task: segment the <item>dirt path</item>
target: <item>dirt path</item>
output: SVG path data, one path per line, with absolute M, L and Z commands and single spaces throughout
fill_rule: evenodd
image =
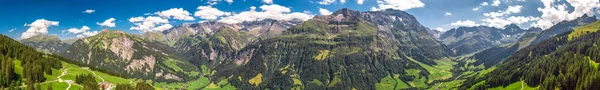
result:
M 522 86 L 520 90 L 523 90 L 524 88 L 524 81 L 521 81 L 521 86 Z
M 59 82 L 64 82 L 68 84 L 69 86 L 65 89 L 68 90 L 69 90 L 72 85 L 71 86 L 71 82 L 63 81 L 61 77 L 67 74 L 68 74 L 68 70 L 71 68 L 66 69 L 62 70 L 62 71 L 61 75 L 57 77 Z
M 85 68 L 85 69 L 93 74 L 97 77 L 101 79 L 103 83 L 105 80 L 94 72 L 89 69 L 90 68 Z

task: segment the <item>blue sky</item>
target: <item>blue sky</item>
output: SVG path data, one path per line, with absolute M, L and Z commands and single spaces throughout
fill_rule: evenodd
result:
M 384 9 L 388 8 L 404 10 L 416 17 L 422 25 L 435 29 L 447 30 L 453 28 L 461 26 L 493 26 L 501 28 L 501 26 L 512 23 L 518 24 L 524 28 L 528 28 L 534 24 L 533 26 L 546 28 L 551 25 L 563 20 L 570 20 L 584 14 L 591 14 L 598 15 L 600 5 L 597 0 L 364 0 L 364 3 L 359 4 L 357 0 L 272 0 L 272 4 L 271 2 L 260 0 L 148 0 L 0 0 L 0 16 L 3 22 L 0 22 L 0 34 L 7 35 L 16 39 L 20 39 L 24 33 L 33 27 L 38 27 L 33 29 L 42 32 L 30 31 L 35 34 L 44 34 L 44 29 L 49 34 L 56 34 L 62 39 L 75 38 L 79 35 L 82 36 L 86 32 L 92 33 L 104 29 L 102 28 L 116 29 L 131 33 L 138 34 L 148 31 L 160 31 L 169 26 L 176 26 L 182 23 L 196 23 L 207 20 L 208 17 L 195 15 L 199 6 L 210 6 L 209 8 L 223 12 L 223 15 L 217 15 L 216 20 L 235 20 L 239 21 L 241 17 L 246 17 L 249 15 L 260 15 L 272 12 L 278 12 L 275 16 L 268 16 L 264 17 L 254 16 L 258 19 L 265 18 L 274 18 L 283 20 L 287 20 L 286 17 L 291 17 L 301 19 L 302 16 L 321 15 L 320 8 L 326 9 L 331 12 L 343 8 L 348 8 L 361 11 L 369 11 L 375 8 Z M 162 17 L 156 13 L 162 11 L 173 9 L 181 8 L 190 14 L 185 16 L 195 20 L 181 20 L 174 17 Z M 44 19 L 49 22 L 57 22 L 56 25 L 39 26 L 33 22 L 40 19 Z M 97 25 L 110 18 L 114 18 L 114 26 L 103 26 Z M 250 11 L 254 5 L 256 12 L 263 12 L 243 16 L 241 13 Z M 159 21 L 148 22 L 149 17 L 161 17 Z M 132 22 L 130 18 L 142 16 L 138 22 Z M 77 33 L 68 33 L 71 28 L 80 31 Z M 276 10 L 271 9 L 267 10 L 260 6 L 271 6 Z M 83 26 L 89 27 L 89 30 L 81 30 Z M 94 10 L 94 12 L 86 13 L 85 10 Z M 139 27 L 136 31 L 131 27 Z M 203 13 L 208 14 L 215 16 L 214 13 Z M 168 20 L 168 22 L 161 22 L 160 20 Z M 566 10 L 560 10 L 563 6 Z M 147 22 L 155 24 L 143 24 Z M 275 6 L 281 6 L 286 8 L 277 7 Z M 279 13 L 278 10 L 284 10 Z M 576 10 L 573 8 L 581 8 Z M 237 20 L 234 16 L 238 16 Z M 285 11 L 287 9 L 291 11 Z

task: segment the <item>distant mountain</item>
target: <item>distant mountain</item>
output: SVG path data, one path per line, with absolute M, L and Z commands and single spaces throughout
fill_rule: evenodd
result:
M 577 89 L 586 90 L 600 88 L 598 83 L 600 72 L 598 68 L 600 58 L 599 51 L 600 53 L 600 48 L 597 42 L 600 40 L 600 32 L 596 32 L 600 29 L 600 21 L 576 28 L 572 31 L 567 31 L 563 33 L 531 45 L 520 50 L 508 58 L 502 63 L 496 66 L 497 67 L 483 77 L 469 79 L 462 85 L 462 89 L 470 88 L 481 89 L 492 88 L 517 83 L 522 83 L 521 86 L 536 87 L 541 90 L 558 89 L 566 90 Z
M 173 49 L 167 45 L 157 42 L 148 41 L 134 35 L 127 34 L 121 31 L 106 30 L 102 30 L 102 32 L 94 36 L 83 38 L 76 41 L 63 53 L 61 55 L 74 60 L 78 60 L 79 62 L 96 66 L 96 68 L 100 68 L 108 70 L 112 70 L 115 72 L 123 74 L 128 77 L 133 78 L 148 79 L 162 81 L 178 81 L 195 80 L 200 74 L 198 68 L 188 63 L 187 60 L 181 58 L 175 54 L 175 49 Z
M 594 17 L 589 17 L 586 15 L 583 16 L 577 19 L 569 21 L 565 21 L 555 25 L 548 29 L 542 31 L 542 29 L 538 28 L 531 28 L 517 41 L 519 42 L 511 43 L 504 45 L 496 46 L 478 53 L 474 54 L 472 58 L 476 60 L 475 65 L 484 64 L 485 67 L 490 67 L 499 63 L 514 53 L 518 50 L 531 45 L 534 45 L 540 41 L 538 40 L 544 40 L 548 38 L 546 37 L 557 35 L 553 33 L 566 32 L 568 32 L 572 30 L 577 27 L 583 26 L 593 22 L 592 20 L 597 21 Z
M 527 32 L 518 39 L 518 42 L 500 45 L 492 47 L 493 48 L 486 49 L 471 56 L 469 59 L 473 59 L 477 60 L 472 64 L 476 65 L 480 65 L 482 64 L 487 68 L 488 68 L 499 63 L 514 53 L 518 50 L 523 48 L 529 46 L 532 41 L 536 39 L 534 38 L 539 35 L 542 29 L 538 28 L 531 28 L 527 30 Z
M 490 48 L 495 46 L 517 42 L 520 37 L 525 34 L 526 30 L 521 29 L 521 28 L 514 24 L 509 24 L 503 29 L 485 26 L 467 27 L 461 27 L 452 29 L 443 33 L 439 38 L 441 40 L 458 55 L 470 54 L 471 53 L 476 52 Z
M 543 31 L 533 42 L 533 43 L 537 43 L 546 40 L 546 39 L 551 37 L 565 32 L 571 31 L 576 27 L 585 25 L 598 21 L 598 19 L 594 16 L 589 16 L 586 14 L 584 14 L 584 15 L 574 20 L 568 21 L 564 21 L 557 24 L 556 24 L 550 28 Z
M 52 35 L 48 36 L 49 35 L 44 35 L 40 34 L 40 35 L 33 36 L 33 37 L 21 40 L 20 42 L 24 44 L 32 47 L 41 52 L 49 53 L 53 53 L 57 54 L 64 51 L 64 50 L 70 46 L 70 45 L 60 40 L 56 35 Z
M 302 21 L 282 21 L 267 19 L 263 20 L 253 21 L 248 21 L 240 23 L 234 24 L 229 24 L 216 21 L 209 21 L 201 23 L 195 23 L 191 24 L 187 23 L 171 28 L 173 29 L 166 30 L 162 32 L 165 37 L 169 43 L 169 45 L 173 45 L 176 42 L 181 38 L 186 37 L 200 36 L 205 38 L 212 35 L 216 33 L 220 30 L 224 28 L 229 28 L 236 31 L 245 32 L 253 35 L 252 37 L 256 38 L 260 37 L 261 38 L 268 38 L 279 35 L 285 30 L 296 24 L 300 23 Z

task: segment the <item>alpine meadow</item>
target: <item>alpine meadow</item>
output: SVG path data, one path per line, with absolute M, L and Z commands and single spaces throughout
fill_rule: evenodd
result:
M 0 46 L 0 90 L 596 90 L 600 89 L 600 0 L 42 0 L 0 0 Z

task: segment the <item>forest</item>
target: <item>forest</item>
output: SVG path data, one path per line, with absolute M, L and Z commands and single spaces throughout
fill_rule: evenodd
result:
M 486 88 L 490 88 L 500 86 L 506 86 L 514 82 L 524 82 L 529 86 L 538 87 L 542 90 L 550 90 L 554 89 L 569 90 L 573 89 L 582 90 L 588 90 L 600 88 L 600 71 L 598 67 L 600 56 L 600 49 L 597 42 L 600 42 L 600 33 L 596 32 L 583 35 L 578 38 L 570 40 L 568 36 L 571 32 L 567 32 L 548 39 L 532 46 L 527 47 L 517 52 L 502 63 L 498 65 L 496 69 L 482 78 L 470 79 L 465 82 L 461 88 L 464 89 L 469 88 L 469 85 L 475 85 L 475 89 L 481 90 Z M 477 82 L 484 82 L 485 84 L 476 85 Z

